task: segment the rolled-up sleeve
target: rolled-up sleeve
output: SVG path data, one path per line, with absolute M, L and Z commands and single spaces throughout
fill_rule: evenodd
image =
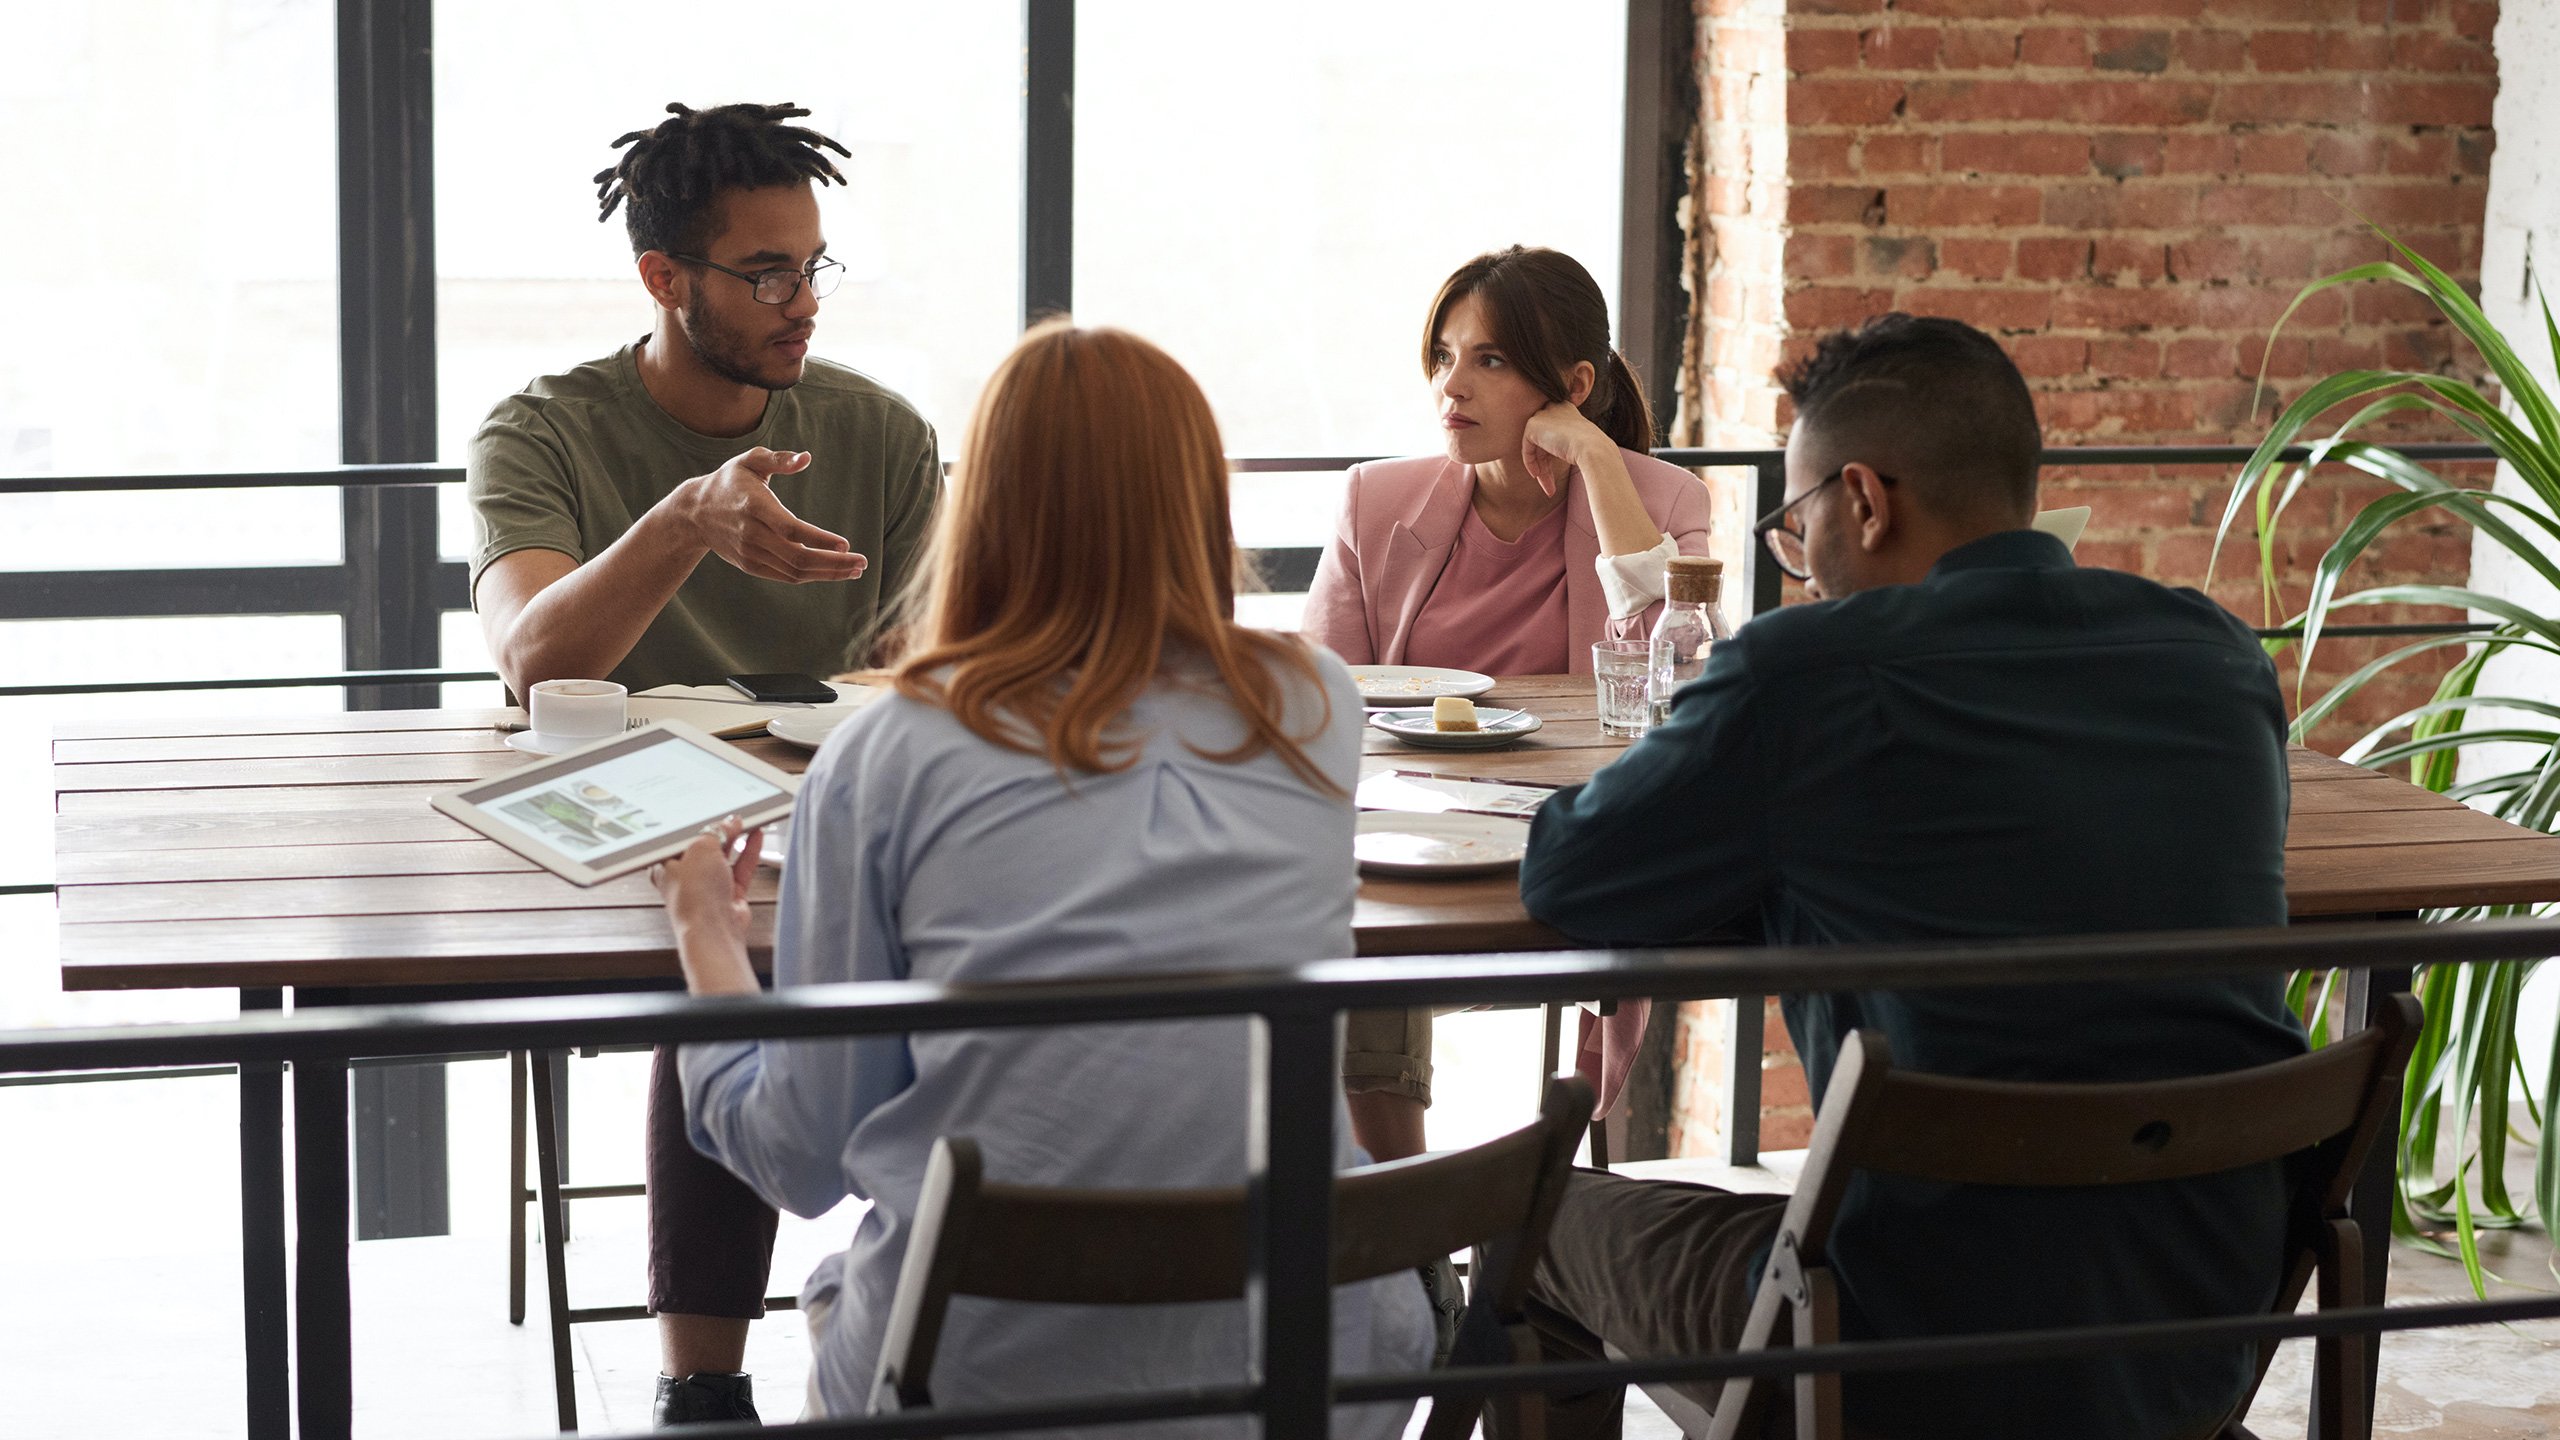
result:
M 1581 786 L 1561 790 L 1538 810 L 1520 875 L 1522 899 L 1531 915 L 1585 942 L 1621 945 L 1676 944 L 1723 936 L 1755 922 L 1771 875 L 1765 778 L 1753 684 L 1742 644 L 1729 640 L 1712 651 L 1704 676 L 1677 692 L 1671 717 Z
M 777 1207 L 808 1217 L 823 1213 L 853 1191 L 843 1158 L 852 1132 L 872 1110 L 913 1083 L 913 1063 L 903 1036 L 850 1039 L 712 1043 L 683 1046 L 679 1059 L 691 1142 Z M 777 916 L 774 968 L 776 989 L 839 981 L 907 979 L 908 964 L 895 925 L 894 836 L 885 831 L 896 802 L 861 803 L 867 727 L 858 716 L 812 764 L 796 808 Z
M 1609 610 L 1605 637 L 1612 639 L 1644 639 L 1658 619 L 1664 598 L 1664 566 L 1675 555 L 1711 555 L 1712 497 L 1704 482 L 1694 481 L 1676 489 L 1665 512 L 1655 517 L 1662 528 L 1662 539 L 1650 550 L 1627 556 L 1601 556 L 1595 561 Z

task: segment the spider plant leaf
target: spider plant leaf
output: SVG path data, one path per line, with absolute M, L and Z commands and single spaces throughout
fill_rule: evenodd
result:
M 2548 504 L 2540 505 L 2492 490 L 2452 485 L 2389 447 L 2358 441 L 2344 441 L 2333 448 L 2332 458 L 2411 490 L 2442 494 L 2448 507 L 2476 526 L 2486 530 L 2527 562 L 2543 558 L 2541 547 L 2528 543 L 2497 518 L 2488 515 L 2489 508 L 2502 507 L 2535 524 L 2556 540 L 2560 540 L 2560 518 L 2555 518 L 2555 507 Z
M 2253 391 L 2252 414 L 2256 411 L 2266 391 L 2266 370 L 2274 352 L 2274 343 L 2297 310 L 2317 293 L 2343 285 L 2376 281 L 2391 281 L 2420 289 L 2421 281 L 2400 266 L 2388 261 L 2377 261 L 2349 268 L 2310 282 L 2291 300 L 2272 326 Z
M 2425 737 L 2378 749 L 2351 761 L 2369 768 L 2379 768 L 2420 755 L 2431 755 L 2477 743 L 2505 741 L 2546 746 L 2560 745 L 2560 731 L 2513 728 L 2471 729 Z
M 2349 606 L 2398 604 L 2442 607 L 2478 611 L 2552 644 L 2560 644 L 2560 621 L 2540 614 L 2512 600 L 2467 587 L 2422 583 L 2378 586 L 2332 600 L 2332 610 Z
M 2477 644 L 2494 649 L 2521 647 L 2543 651 L 2560 658 L 2560 644 L 2545 643 L 2528 637 L 2491 633 L 2431 637 L 2403 646 L 2373 660 L 2335 683 L 2327 693 L 2303 708 L 2292 729 L 2293 738 L 2300 740 L 2378 675 L 2409 658 L 2432 650 Z
M 2560 451 L 2560 412 L 2530 369 L 2460 283 L 2387 232 L 2374 228 L 2400 254 L 2420 283 L 2414 286 L 2425 292 L 2445 317 L 2487 360 L 2509 401 L 2525 414 L 2546 447 Z M 2406 285 L 2412 282 L 2398 277 L 2384 277 Z
M 2467 801 L 2474 798 L 2505 793 L 2523 788 L 2533 779 L 2535 772 L 2527 769 L 2459 784 L 2443 792 L 2448 798 Z
M 2411 378 L 2406 372 L 2355 370 L 2324 378 L 2281 411 L 2264 439 L 2241 468 L 2217 529 L 2213 554 L 2217 555 L 2244 506 L 2256 496 L 2262 508 L 2262 529 L 2271 525 L 2274 516 L 2264 512 L 2271 471 L 2282 454 L 2318 416 L 2350 399 L 2403 385 Z M 2213 561 L 2209 556 L 2207 586 L 2211 583 Z
M 2487 650 L 2472 653 L 2452 666 L 2439 682 L 2435 697 L 2439 702 L 2473 696 L 2489 657 Z M 2422 788 L 2440 792 L 2458 780 L 2460 756 L 2456 749 L 2442 749 L 2412 765 L 2411 780 Z M 2423 716 L 2411 726 L 2411 738 L 2433 738 L 2464 729 L 2470 721 L 2463 713 Z

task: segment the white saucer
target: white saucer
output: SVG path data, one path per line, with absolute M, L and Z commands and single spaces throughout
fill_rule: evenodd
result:
M 1417 747 L 1456 750 L 1478 750 L 1498 748 L 1541 729 L 1544 722 L 1525 710 L 1513 711 L 1475 731 L 1441 731 L 1433 728 L 1432 710 L 1391 708 L 1370 710 L 1367 724 L 1403 742 Z
M 1407 705 L 1446 696 L 1471 697 L 1489 692 L 1497 684 L 1492 677 L 1473 671 L 1433 667 L 1365 665 L 1347 667 L 1366 705 L 1373 706 Z
M 1490 816 L 1369 811 L 1358 815 L 1354 847 L 1361 870 L 1379 874 L 1448 877 L 1494 873 L 1515 867 L 1524 855 L 1531 826 L 1522 821 Z
M 835 687 L 844 698 L 835 704 L 775 716 L 767 725 L 768 735 L 812 752 L 820 748 L 833 731 L 853 715 L 890 692 L 887 688 L 839 684 Z
M 543 737 L 537 731 L 512 731 L 503 737 L 509 747 L 522 752 L 544 756 L 560 755 L 609 737 Z

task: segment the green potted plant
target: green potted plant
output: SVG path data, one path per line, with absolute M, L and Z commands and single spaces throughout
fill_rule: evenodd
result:
M 2560 619 L 2466 585 L 2396 584 L 2340 592 L 2341 576 L 2384 534 L 2432 511 L 2451 514 L 2560 589 L 2560 408 L 2461 284 L 2376 226 L 2398 258 L 2346 269 L 2308 284 L 2277 321 L 2275 334 L 2311 296 L 2343 285 L 2400 285 L 2425 296 L 2479 355 L 2495 388 L 2427 371 L 2352 370 L 2318 381 L 2285 407 L 2238 477 L 2216 536 L 2216 555 L 2244 514 L 2254 514 L 2261 586 L 2271 614 L 2281 613 L 2276 522 L 2321 464 L 2343 463 L 2397 487 L 2360 508 L 2317 563 L 2304 607 L 2284 623 L 2300 637 L 2269 641 L 2272 652 L 2295 651 L 2298 695 L 2308 682 L 2312 654 L 2334 613 L 2352 607 L 2405 605 L 2461 607 L 2494 628 L 2420 638 L 2370 661 L 2301 706 L 2292 733 L 2302 739 L 2378 677 L 2403 667 L 2440 665 L 2457 650 L 2429 700 L 2370 729 L 2344 757 L 2377 768 L 2406 762 L 2412 781 L 2536 830 L 2552 831 L 2560 817 L 2560 704 L 2530 696 L 2478 692 L 2490 658 L 2514 650 L 2560 655 Z M 2538 1149 L 2531 1209 L 2548 1229 L 2560 1209 L 2560 1145 L 2542 1115 L 2560 1084 L 2560 1046 L 2545 1076 L 2525 1077 L 2516 1038 L 2522 992 L 2538 962 L 2426 967 L 2414 981 L 2426 1018 L 2404 1090 L 2397 1230 L 2408 1235 L 2450 1224 L 2474 1288 L 2484 1288 L 2477 1232 L 2525 1223 L 2502 1172 L 2513 1095 L 2521 1090 Z M 2521 483 L 2521 495 L 2453 485 L 2391 445 L 2354 438 L 2385 418 L 2431 412 L 2491 448 Z M 2323 1044 L 2331 976 L 2296 976 L 2291 998 Z M 2522 760 L 2467 779 L 2459 773 L 2464 752 L 2493 744 Z M 2560 329 L 2543 301 L 2544 342 L 2560 364 Z M 2435 913 L 2445 921 L 2516 912 L 2504 907 Z M 2282 452 L 2307 443 L 2310 457 L 2288 465 Z M 2351 405 L 2344 422 L 2323 428 L 2323 418 Z

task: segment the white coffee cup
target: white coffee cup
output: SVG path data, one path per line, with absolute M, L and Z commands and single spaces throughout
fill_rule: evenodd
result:
M 529 691 L 528 706 L 533 741 L 544 748 L 566 749 L 620 733 L 626 728 L 629 696 L 625 686 L 609 681 L 581 679 L 556 679 L 536 683 Z

